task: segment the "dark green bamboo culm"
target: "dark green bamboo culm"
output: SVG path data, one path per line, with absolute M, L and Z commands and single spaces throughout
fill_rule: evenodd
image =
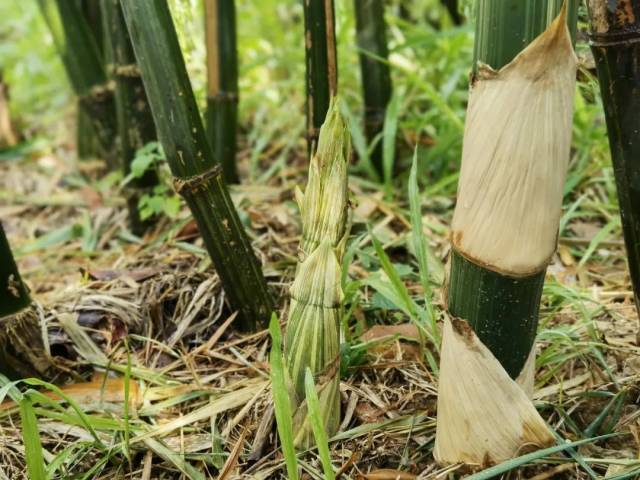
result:
M 303 0 L 304 15 L 306 63 L 307 127 L 307 135 L 309 154 L 316 147 L 320 128 L 325 119 L 331 99 L 337 92 L 337 61 L 335 31 L 334 0 Z
M 207 61 L 207 105 L 206 118 L 207 134 L 215 155 L 216 161 L 222 165 L 224 177 L 227 183 L 239 183 L 236 162 L 238 110 L 238 63 L 236 41 L 236 29 L 235 0 L 204 0 Z
M 38 314 L 34 308 L 29 308 L 32 302 L 27 287 L 21 278 L 2 225 L 0 223 L 0 373 L 12 379 L 16 379 L 44 375 L 51 365 L 49 357 L 45 354 L 45 350 L 42 340 L 42 332 Z
M 88 159 L 97 156 L 100 151 L 98 140 L 93 129 L 93 122 L 91 116 L 78 103 L 76 118 L 76 145 L 78 158 L 83 159 Z M 102 56 L 104 53 L 104 39 L 102 25 L 102 16 L 100 10 L 100 2 L 95 0 L 77 0 L 77 3 L 88 25 Z
M 110 73 L 115 80 L 115 98 L 120 160 L 125 177 L 131 172 L 131 163 L 137 150 L 146 144 L 157 139 L 156 130 L 139 69 L 138 68 L 119 0 L 101 0 L 102 14 L 107 41 L 106 56 Z M 131 230 L 136 234 L 142 234 L 148 225 L 140 219 L 138 205 L 141 195 L 158 184 L 158 176 L 154 170 L 149 170 L 141 177 L 134 180 L 126 192 Z
M 392 86 L 388 58 L 388 50 L 384 14 L 384 0 L 354 0 L 357 36 L 357 43 L 360 50 L 360 61 L 365 111 L 364 121 L 367 138 L 370 144 L 381 132 L 383 127 L 386 109 L 388 103 L 391 97 Z M 380 139 L 371 155 L 371 160 L 379 175 L 383 177 L 382 150 L 382 142 Z
M 483 343 L 488 347 L 510 375 L 514 378 L 520 373 L 529 355 L 536 335 L 539 309 L 546 268 L 529 276 L 514 278 L 495 272 L 466 258 L 453 249 L 451 257 L 451 266 L 448 296 L 448 308 L 452 315 L 468 320 Z M 477 17 L 474 70 L 480 61 L 498 70 L 507 64 L 544 30 L 557 15 L 564 3 L 560 0 L 547 0 L 536 2 L 524 2 L 520 0 L 479 0 L 477 4 Z M 570 30 L 574 32 L 577 21 L 577 1 L 572 0 L 568 14 Z
M 591 47 L 595 60 L 602 93 L 621 214 L 629 267 L 636 306 L 640 314 L 640 60 L 640 0 L 592 0 L 589 4 L 589 12 L 591 27 Z
M 31 302 L 27 287 L 22 281 L 9 244 L 2 226 L 0 223 L 0 318 L 15 314 L 28 306 Z
M 51 31 L 54 42 L 62 59 L 67 74 L 81 106 L 92 120 L 94 131 L 98 139 L 101 153 L 111 169 L 117 167 L 115 111 L 113 92 L 108 83 L 100 50 L 77 2 L 69 0 L 38 0 L 41 11 Z
M 174 187 L 184 197 L 194 217 L 232 308 L 239 311 L 238 323 L 245 330 L 254 330 L 268 321 L 274 305 L 258 261 L 231 199 L 222 175 L 221 167 L 215 163 L 213 153 L 209 145 L 192 90 L 167 2 L 166 0 L 120 0 L 159 137 L 174 177 Z

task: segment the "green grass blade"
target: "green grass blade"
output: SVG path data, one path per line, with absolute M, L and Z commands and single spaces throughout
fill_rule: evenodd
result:
M 44 461 L 37 420 L 33 405 L 29 397 L 25 396 L 20 402 L 20 413 L 22 424 L 22 434 L 25 450 L 25 455 L 29 477 L 32 480 L 45 480 L 46 478 Z
M 417 146 L 415 147 L 408 185 L 408 191 L 410 207 L 410 215 L 412 231 L 412 241 L 418 263 L 419 273 L 420 279 L 424 292 L 425 311 L 432 335 L 435 341 L 436 348 L 439 348 L 439 335 L 436 323 L 436 316 L 431 303 L 432 294 L 429 281 L 429 271 L 426 241 L 424 237 L 421 208 L 420 195 L 417 178 Z
M 327 433 L 325 429 L 318 397 L 312 372 L 308 367 L 305 374 L 305 395 L 307 404 L 309 420 L 311 425 L 316 442 L 325 477 L 326 480 L 335 480 L 335 475 L 331 461 Z
M 467 480 L 488 480 L 526 464 L 543 458 L 549 455 L 560 452 L 582 445 L 617 436 L 617 434 L 609 434 L 577 441 L 554 446 L 524 455 L 515 458 L 467 477 Z
M 273 313 L 269 328 L 272 340 L 272 348 L 270 354 L 270 360 L 272 387 L 272 391 L 277 428 L 288 473 L 290 480 L 298 480 L 298 468 L 296 454 L 294 444 L 294 438 L 292 422 L 293 416 L 286 384 L 284 370 L 282 352 L 281 348 L 282 340 L 280 328 L 277 316 Z
M 393 94 L 391 100 L 388 105 L 384 120 L 383 135 L 382 139 L 383 143 L 383 166 L 385 193 L 389 199 L 392 195 L 393 187 L 392 180 L 395 158 L 396 135 L 398 123 L 400 100 L 400 95 Z

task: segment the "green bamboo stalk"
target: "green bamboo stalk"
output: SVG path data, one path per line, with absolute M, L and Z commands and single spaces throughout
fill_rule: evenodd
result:
M 557 15 L 565 0 L 545 0 L 529 1 L 507 0 L 478 0 L 476 7 L 476 32 L 474 48 L 474 74 L 479 61 L 495 69 L 499 69 L 510 62 L 534 39 L 546 28 Z M 575 41 L 579 0 L 568 0 L 568 10 L 567 21 L 572 38 Z
M 319 130 L 327 114 L 331 98 L 337 94 L 337 60 L 335 30 L 334 5 L 333 0 L 318 0 L 310 1 L 303 1 L 305 37 L 306 65 L 307 124 L 307 136 L 309 152 L 317 145 Z
M 384 15 L 384 0 L 354 0 L 356 22 L 357 40 L 358 44 L 365 109 L 364 121 L 367 138 L 370 143 L 382 132 L 387 104 L 391 97 L 392 86 L 388 58 L 388 51 Z M 371 154 L 371 161 L 381 177 L 384 176 L 382 156 L 382 141 L 379 141 Z
M 93 129 L 93 121 L 87 111 L 81 107 L 79 102 L 76 117 L 76 142 L 77 154 L 79 159 L 87 159 L 98 156 L 100 151 L 97 137 Z M 102 16 L 100 10 L 100 2 L 95 0 L 77 0 L 77 3 L 93 36 L 101 55 L 104 55 L 104 38 L 102 26 Z
M 20 275 L 3 228 L 0 223 L 0 318 L 18 313 L 19 312 L 30 305 L 31 301 L 29 296 L 28 289 L 21 279 Z
M 75 1 L 65 0 L 38 0 L 41 11 L 52 34 L 53 39 L 73 88 L 79 99 L 80 105 L 92 120 L 94 131 L 98 138 L 101 152 L 111 169 L 117 167 L 115 111 L 113 92 L 108 83 L 100 49 L 80 9 Z
M 131 163 L 135 156 L 136 151 L 148 143 L 157 139 L 156 131 L 140 72 L 138 68 L 119 0 L 101 0 L 102 14 L 107 41 L 106 56 L 111 74 L 115 80 L 115 98 L 119 146 L 120 161 L 125 178 L 131 171 Z M 149 170 L 143 176 L 132 181 L 131 187 L 126 192 L 129 214 L 129 221 L 132 232 L 136 234 L 142 234 L 149 224 L 140 220 L 138 205 L 141 196 L 158 185 L 158 176 L 154 170 Z
M 206 122 L 207 126 L 207 133 L 213 147 L 216 160 L 222 165 L 225 181 L 229 183 L 239 183 L 236 162 L 238 109 L 238 65 L 236 39 L 236 25 L 235 0 L 204 0 L 208 82 Z
M 528 357 L 534 342 L 537 329 L 539 308 L 547 265 L 530 275 L 515 277 L 496 272 L 471 259 L 466 258 L 454 249 L 451 256 L 450 280 L 448 294 L 448 307 L 451 314 L 469 321 L 479 338 L 491 351 L 514 379 L 519 375 Z M 523 2 L 519 0 L 478 0 L 474 69 L 481 62 L 497 70 L 506 65 L 546 28 L 559 12 L 562 6 L 562 0 L 546 0 L 534 2 Z M 574 16 L 568 20 L 570 27 L 577 23 L 576 8 L 568 10 Z
M 247 331 L 266 324 L 272 311 L 273 303 L 259 264 L 233 204 L 223 178 L 220 166 L 215 164 L 213 153 L 207 141 L 166 0 L 120 0 L 160 140 L 173 175 L 175 188 L 185 199 L 195 219 L 232 308 L 239 312 L 239 325 Z
M 629 266 L 637 311 L 640 313 L 640 115 L 640 16 L 640 0 L 590 0 L 589 5 L 589 12 L 591 27 L 591 46 L 594 56 L 602 93 L 620 208 Z
M 294 407 L 294 428 L 296 445 L 305 449 L 314 443 L 313 431 L 308 421 L 308 412 L 305 396 L 305 373 L 308 367 L 313 375 L 320 400 L 323 425 L 330 436 L 338 430 L 340 418 L 339 382 L 340 340 L 339 329 L 340 311 L 343 294 L 341 286 L 341 265 L 346 241 L 349 232 L 347 174 L 350 151 L 350 136 L 339 110 L 338 99 L 334 98 L 320 133 L 317 151 L 311 160 L 308 183 L 304 194 L 298 189 L 296 195 L 302 218 L 302 239 L 300 245 L 301 259 L 298 264 L 295 279 L 290 291 L 291 299 L 284 346 L 291 402 Z

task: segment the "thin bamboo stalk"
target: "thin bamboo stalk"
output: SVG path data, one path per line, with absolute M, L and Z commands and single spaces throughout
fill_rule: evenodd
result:
M 79 159 L 87 159 L 98 156 L 100 152 L 100 148 L 98 140 L 94 132 L 92 119 L 85 109 L 84 110 L 79 103 L 76 114 L 76 142 L 77 154 Z M 93 0 L 77 0 L 77 3 L 82 13 L 99 50 L 101 55 L 104 56 L 104 40 L 100 2 Z
M 127 176 L 131 171 L 131 163 L 135 156 L 136 151 L 148 143 L 157 139 L 156 130 L 139 69 L 138 68 L 119 0 L 101 0 L 104 29 L 108 40 L 106 50 L 111 74 L 115 80 L 115 97 L 120 159 L 124 175 Z M 126 191 L 129 214 L 129 221 L 132 231 L 137 234 L 142 234 L 149 224 L 141 221 L 138 206 L 140 197 L 158 184 L 158 175 L 153 169 L 131 182 L 133 187 Z
M 349 132 L 341 116 L 337 99 L 334 98 L 320 132 L 318 148 L 311 160 L 308 183 L 304 193 L 297 189 L 296 196 L 302 217 L 303 231 L 300 246 L 301 257 L 290 292 L 291 298 L 284 348 L 291 397 L 294 408 L 294 419 L 295 442 L 298 447 L 308 448 L 314 444 L 314 439 L 307 415 L 308 411 L 305 396 L 305 371 L 310 369 L 314 377 L 321 405 L 323 424 L 331 436 L 338 430 L 340 418 L 339 382 L 340 360 L 339 321 L 343 294 L 341 284 L 341 262 L 349 230 L 348 209 L 347 170 L 351 148 Z
M 28 289 L 21 279 L 20 275 L 3 228 L 0 223 L 0 318 L 17 313 L 31 304 Z
M 236 23 L 235 0 L 204 0 L 205 12 L 205 26 L 207 57 L 207 80 L 208 84 L 206 121 L 208 138 L 211 142 L 216 160 L 222 165 L 225 181 L 229 183 L 239 183 L 236 162 L 238 109 L 238 64 L 236 40 Z
M 392 86 L 388 58 L 388 51 L 384 15 L 384 2 L 380 0 L 354 0 L 356 22 L 357 40 L 358 44 L 365 109 L 364 121 L 367 138 L 370 143 L 381 133 L 387 105 L 391 97 Z M 371 156 L 371 161 L 381 177 L 383 176 L 382 151 L 382 141 L 379 141 Z
M 220 166 L 215 164 L 213 153 L 207 141 L 166 0 L 120 0 L 159 137 L 175 180 L 174 185 L 178 193 L 184 197 L 194 217 L 232 308 L 239 311 L 239 325 L 246 330 L 254 330 L 267 322 L 272 311 L 273 303 L 259 264 L 233 204 L 223 178 Z
M 591 27 L 591 46 L 595 60 L 602 93 L 622 221 L 629 267 L 637 310 L 640 314 L 640 61 L 640 0 L 590 0 L 588 3 Z
M 334 5 L 333 0 L 303 0 L 304 18 L 306 62 L 307 125 L 307 136 L 309 152 L 317 145 L 320 128 L 325 119 L 331 99 L 337 92 L 337 60 L 335 30 Z
M 546 268 L 546 263 L 536 271 L 522 275 L 506 275 L 462 254 L 455 247 L 452 252 L 448 304 L 449 310 L 454 316 L 468 320 L 481 340 L 493 353 L 511 376 L 515 378 L 519 375 L 531 351 L 537 330 L 538 314 Z M 547 27 L 562 7 L 562 0 L 548 0 L 537 2 L 523 2 L 519 0 L 479 0 L 477 17 L 474 67 L 477 73 L 478 64 L 486 64 L 495 69 L 500 69 L 510 62 Z M 568 17 L 568 25 L 576 25 L 577 17 Z M 570 9 L 569 15 L 575 14 L 576 9 Z
M 108 83 L 105 69 L 99 47 L 75 1 L 65 0 L 38 0 L 39 6 L 52 34 L 53 39 L 73 88 L 79 99 L 80 105 L 93 121 L 94 131 L 98 138 L 102 155 L 113 170 L 117 165 L 115 111 L 113 92 Z

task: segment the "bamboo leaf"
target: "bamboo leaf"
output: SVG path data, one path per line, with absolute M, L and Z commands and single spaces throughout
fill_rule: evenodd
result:
M 328 438 L 324 423 L 320 405 L 312 372 L 308 367 L 305 374 L 305 389 L 309 420 L 313 431 L 322 464 L 325 477 L 326 480 L 335 480 L 335 475 L 331 461 L 330 453 L 328 445 Z
M 25 450 L 25 457 L 27 465 L 27 471 L 31 480 L 46 480 L 47 478 L 45 471 L 44 461 L 37 420 L 33 405 L 29 397 L 25 396 L 20 402 L 20 413 L 22 424 L 22 434 Z
M 298 480 L 298 472 L 297 459 L 294 444 L 294 438 L 292 422 L 292 411 L 285 379 L 284 369 L 281 345 L 282 341 L 282 337 L 277 316 L 273 313 L 271 319 L 269 329 L 272 340 L 272 347 L 270 355 L 270 361 L 272 385 L 272 392 L 277 428 L 290 480 Z
M 383 177 L 386 195 L 392 197 L 392 178 L 395 160 L 396 135 L 398 123 L 400 100 L 400 96 L 394 93 L 391 98 L 386 111 L 383 130 Z
M 467 477 L 467 480 L 488 480 L 510 471 L 521 466 L 546 457 L 550 455 L 564 451 L 571 448 L 618 436 L 618 434 L 609 434 L 578 441 L 570 442 L 540 450 L 529 454 L 523 455 L 495 466 L 473 475 Z

